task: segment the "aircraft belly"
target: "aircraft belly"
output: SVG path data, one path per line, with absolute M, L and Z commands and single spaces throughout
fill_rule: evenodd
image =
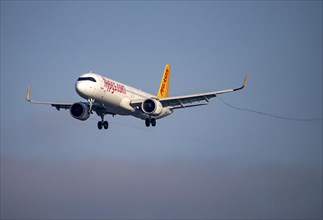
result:
M 130 110 L 130 104 L 128 109 L 123 107 L 123 100 L 128 97 L 117 93 L 111 93 L 106 91 L 102 91 L 100 95 L 97 100 L 99 102 L 108 110 L 106 111 L 112 112 L 118 115 L 131 115 L 131 113 L 132 107 Z

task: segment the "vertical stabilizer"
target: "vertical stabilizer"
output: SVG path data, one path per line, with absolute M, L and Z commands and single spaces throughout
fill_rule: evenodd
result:
M 165 67 L 162 78 L 160 84 L 159 89 L 157 95 L 158 98 L 163 98 L 168 97 L 169 90 L 170 76 L 170 65 L 168 64 L 166 64 Z

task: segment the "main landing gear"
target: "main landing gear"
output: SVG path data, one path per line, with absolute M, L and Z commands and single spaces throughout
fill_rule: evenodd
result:
M 156 126 L 156 119 L 152 118 L 149 118 L 145 120 L 145 124 L 147 128 L 148 126 L 149 128 L 150 124 L 154 127 Z
M 102 114 L 101 117 L 102 120 L 98 122 L 98 129 L 101 130 L 102 128 L 107 129 L 108 129 L 109 125 L 108 121 L 104 121 L 104 117 Z
M 99 121 L 98 124 L 98 129 L 101 130 L 102 128 L 107 129 L 108 129 L 109 125 L 107 121 Z

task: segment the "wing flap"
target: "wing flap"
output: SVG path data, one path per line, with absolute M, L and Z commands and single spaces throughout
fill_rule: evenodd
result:
M 207 103 L 202 103 L 200 104 L 196 104 L 184 105 L 171 107 L 171 109 L 175 110 L 174 109 L 186 108 L 200 106 L 207 105 Z
M 61 108 L 62 109 L 65 109 L 66 110 L 71 108 L 72 104 L 65 104 L 67 103 L 63 104 L 51 103 L 51 106 L 55 107 L 59 112 Z M 42 104 L 46 104 L 44 103 L 39 103 Z

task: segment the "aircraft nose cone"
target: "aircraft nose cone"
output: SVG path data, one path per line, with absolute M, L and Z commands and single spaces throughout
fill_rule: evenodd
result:
M 76 92 L 82 97 L 83 97 L 85 92 L 85 88 L 84 83 L 80 82 L 76 82 L 75 87 Z

